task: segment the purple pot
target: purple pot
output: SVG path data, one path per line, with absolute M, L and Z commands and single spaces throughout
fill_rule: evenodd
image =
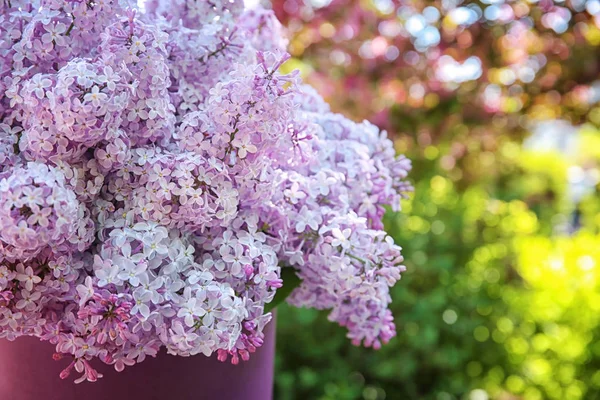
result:
M 127 368 L 120 373 L 98 361 L 93 364 L 104 377 L 95 383 L 73 384 L 76 374 L 63 381 L 59 377 L 59 372 L 69 364 L 68 360 L 53 361 L 52 356 L 54 349 L 52 345 L 31 337 L 20 338 L 13 342 L 0 339 L 0 399 L 5 400 L 203 400 L 221 399 L 234 400 L 271 400 L 272 393 L 275 342 L 275 319 L 265 329 L 265 342 L 249 360 L 236 366 L 218 361 L 215 356 L 208 358 L 202 355 L 191 357 L 182 357 L 170 356 L 163 351 L 155 358 L 147 358 L 144 362 Z

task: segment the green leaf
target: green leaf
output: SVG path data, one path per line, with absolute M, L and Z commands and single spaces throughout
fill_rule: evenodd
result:
M 276 294 L 271 302 L 265 305 L 264 310 L 265 313 L 269 312 L 275 308 L 287 298 L 295 288 L 299 286 L 301 282 L 301 280 L 297 275 L 294 268 L 290 267 L 282 267 L 281 272 L 281 278 L 283 281 L 283 286 L 277 290 Z

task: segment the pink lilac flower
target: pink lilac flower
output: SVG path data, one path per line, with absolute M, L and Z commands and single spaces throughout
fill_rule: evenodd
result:
M 97 362 L 111 364 L 118 372 L 157 354 L 161 347 L 176 355 L 214 354 L 235 364 L 248 359 L 263 342 L 263 329 L 273 316 L 264 310 L 283 284 L 281 269 L 292 271 L 303 281 L 289 298 L 290 304 L 331 310 L 328 318 L 347 328 L 352 342 L 378 348 L 395 334 L 388 290 L 404 270 L 400 249 L 381 228 L 385 204 L 397 211 L 401 198 L 411 186 L 405 181 L 411 162 L 395 154 L 391 140 L 370 123 L 357 124 L 331 112 L 313 90 L 302 85 L 297 72 L 283 75 L 277 70 L 288 59 L 281 27 L 271 12 L 260 10 L 244 11 L 242 1 L 150 0 L 139 14 L 127 0 L 0 2 L 3 18 L 0 27 L 0 289 L 0 339 L 34 336 L 56 345 L 56 359 L 70 359 L 60 378 L 78 372 L 77 382 L 101 379 L 95 368 Z

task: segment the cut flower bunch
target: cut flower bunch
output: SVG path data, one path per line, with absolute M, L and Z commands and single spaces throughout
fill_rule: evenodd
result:
M 173 355 L 218 354 L 219 360 L 244 361 L 263 343 L 263 328 L 271 320 L 270 306 L 279 288 L 294 288 L 286 301 L 296 306 L 330 310 L 329 319 L 347 328 L 353 343 L 377 348 L 395 335 L 389 291 L 404 269 L 400 249 L 383 230 L 384 204 L 398 210 L 401 197 L 412 187 L 405 181 L 411 162 L 395 154 L 391 140 L 368 122 L 358 124 L 332 112 L 312 89 L 302 85 L 297 73 L 284 75 L 277 71 L 288 58 L 281 26 L 269 10 L 244 10 L 243 1 L 149 0 L 142 11 L 123 0 L 4 0 L 0 6 L 0 337 L 13 340 L 21 336 L 35 336 L 56 346 L 55 359 L 69 359 L 61 378 L 78 371 L 78 382 L 100 378 L 93 365 L 97 360 L 113 365 L 118 372 L 155 354 L 164 346 Z

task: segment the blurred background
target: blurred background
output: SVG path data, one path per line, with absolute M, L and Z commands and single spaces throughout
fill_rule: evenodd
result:
M 356 121 L 367 118 L 388 131 L 399 151 L 413 160 L 414 196 L 403 203 L 403 213 L 386 215 L 387 232 L 403 247 L 408 270 L 392 292 L 398 336 L 379 351 L 352 347 L 342 329 L 328 322 L 325 313 L 281 306 L 278 313 L 276 400 L 307 399 L 429 399 L 440 400 L 463 399 L 600 399 L 600 1 L 596 0 L 493 0 L 471 1 L 449 0 L 273 0 L 271 6 L 288 31 L 293 59 L 283 67 L 300 69 L 306 81 L 314 86 L 337 111 Z

